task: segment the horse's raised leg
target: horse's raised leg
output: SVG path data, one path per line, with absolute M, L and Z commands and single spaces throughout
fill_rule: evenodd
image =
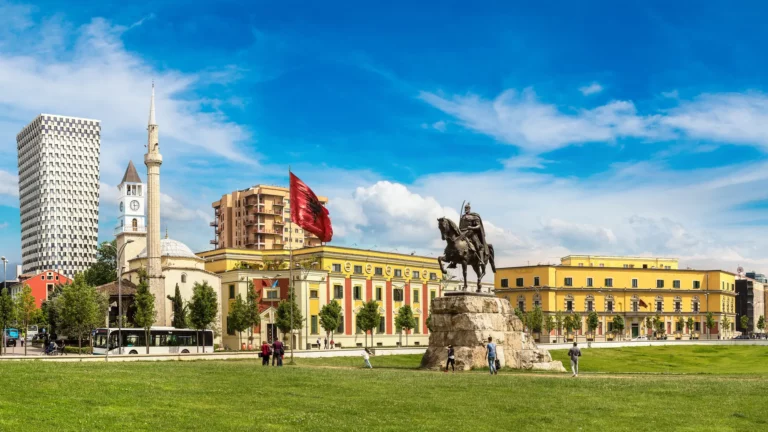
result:
M 446 273 L 446 269 L 444 267 L 443 263 L 445 259 L 445 256 L 439 256 L 437 259 L 438 262 L 442 273 L 444 274 Z
M 477 264 L 473 264 L 473 268 L 477 276 L 477 293 L 481 292 L 481 281 L 485 274 L 485 266 L 483 265 Z
M 466 291 L 468 290 L 467 279 L 467 264 L 463 263 L 462 264 L 462 271 L 464 282 L 464 286 L 463 290 Z

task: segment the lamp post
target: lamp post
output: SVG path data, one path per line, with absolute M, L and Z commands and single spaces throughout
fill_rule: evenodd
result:
M 7 274 L 6 276 L 7 268 L 7 263 L 8 261 L 6 257 L 2 256 L 1 258 L 0 256 L 0 260 L 2 260 L 3 264 L 4 271 L 3 276 L 4 276 L 3 281 L 3 289 L 7 288 L 6 287 L 7 281 Z
M 118 249 L 116 249 L 116 272 L 118 284 L 118 354 L 122 354 L 122 339 L 121 335 L 122 327 L 122 293 L 121 286 L 123 265 L 122 265 L 121 258 L 125 248 L 128 244 L 133 243 L 133 240 L 128 240 Z M 106 355 L 108 359 L 109 349 L 110 351 L 109 342 L 109 330 L 107 336 L 107 346 Z

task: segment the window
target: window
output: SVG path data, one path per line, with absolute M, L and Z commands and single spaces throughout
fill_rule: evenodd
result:
M 377 301 L 381 301 L 382 299 L 382 289 L 381 287 L 377 287 L 376 290 L 376 299 Z
M 521 312 L 525 312 L 525 301 L 523 300 L 519 300 L 518 303 L 518 308 Z
M 395 269 L 394 272 L 394 276 L 400 278 L 402 277 L 402 270 L 400 269 Z
M 679 322 L 676 322 L 676 329 L 679 333 L 680 332 L 683 330 L 683 323 Z
M 334 298 L 337 299 L 343 299 L 343 286 L 341 285 L 334 285 Z
M 228 315 L 226 319 L 227 333 L 229 335 L 235 335 L 235 330 L 231 328 L 229 316 Z
M 361 294 L 362 288 L 361 286 L 354 286 L 353 291 L 353 299 L 356 300 L 361 300 L 362 298 Z
M 600 263 L 599 267 L 600 265 L 600 267 L 604 267 L 604 263 Z
M 573 282 L 571 277 L 566 277 L 564 281 L 564 285 L 567 286 L 573 286 Z
M 270 290 L 268 290 L 266 291 L 267 297 L 265 298 L 270 299 L 278 299 L 278 291 L 274 289 Z
M 659 288 L 664 288 L 664 280 L 657 280 L 657 282 L 656 287 Z
M 420 272 L 418 271 L 413 271 L 413 279 L 419 279 L 420 277 Z
M 383 268 L 379 267 L 375 267 L 374 275 L 375 274 L 377 276 L 382 276 L 383 274 Z
M 681 302 L 679 301 L 675 301 L 675 312 L 681 312 L 682 310 L 681 306 Z
M 634 312 L 638 312 L 639 310 L 639 303 L 637 300 L 633 300 L 632 303 L 632 311 Z
M 344 324 L 345 320 L 344 319 L 344 315 L 340 316 L 340 320 L 338 328 L 336 329 L 336 333 L 341 334 L 345 333 L 344 332 Z
M 436 296 L 436 291 L 430 291 L 430 300 L 434 300 Z
M 587 313 L 588 312 L 592 312 L 593 310 L 593 302 L 592 300 L 588 300 L 586 306 Z
M 362 328 L 360 327 L 360 323 L 359 318 L 356 317 L 355 321 L 356 325 L 356 334 L 362 334 L 363 332 Z
M 429 279 L 432 280 L 437 280 L 437 274 L 435 273 L 430 273 L 429 275 Z
M 700 281 L 693 281 L 693 288 L 696 289 L 700 289 L 701 285 Z
M 586 280 L 586 286 L 589 287 L 593 287 L 593 278 L 589 277 Z
M 319 298 L 318 294 L 318 290 L 310 290 L 310 298 Z
M 534 286 L 540 286 L 540 278 L 538 277 L 534 277 Z
M 567 300 L 566 303 L 566 311 L 571 312 L 573 311 L 573 301 L 571 300 Z
M 419 298 L 419 291 L 418 289 L 414 289 L 413 292 L 413 298 L 412 303 L 420 303 Z
M 402 302 L 404 297 L 403 293 L 403 289 L 393 289 L 393 297 L 394 301 L 398 302 Z
M 663 310 L 663 302 L 661 301 L 656 301 L 656 312 L 662 312 Z
M 579 263 L 578 265 L 579 267 L 583 267 L 585 265 L 583 263 Z
M 516 287 L 523 287 L 524 285 L 524 279 L 522 278 L 516 278 Z
M 311 318 L 311 334 L 318 334 L 318 316 L 314 315 Z
M 638 286 L 638 279 L 632 279 L 632 288 L 637 288 Z
M 673 288 L 678 288 L 679 290 L 680 286 L 680 280 L 673 280 Z
M 607 301 L 606 306 L 606 311 L 609 312 L 613 312 L 613 301 Z
M 340 273 L 341 271 L 341 264 L 333 264 L 332 271 L 335 272 Z
M 229 299 L 234 299 L 235 297 L 235 285 L 229 285 Z
M 186 283 L 187 281 L 187 277 L 186 273 L 183 273 L 181 276 L 181 281 L 182 283 Z
M 413 334 L 419 334 L 419 316 L 414 316 L 414 318 L 417 324 L 412 330 L 413 332 Z
M 501 280 L 501 287 L 504 288 L 508 288 L 509 286 L 508 279 L 504 278 L 502 279 Z
M 701 330 L 700 325 L 702 323 L 698 322 L 695 322 L 694 325 L 694 331 L 698 331 L 697 332 Z
M 613 287 L 613 279 L 611 278 L 606 278 L 605 281 L 605 287 Z
M 693 304 L 693 311 L 694 313 L 698 313 L 699 311 L 699 303 L 698 301 L 694 301 Z
M 377 332 L 381 334 L 385 333 L 385 319 L 384 317 L 380 317 L 379 325 L 378 328 Z
M 355 265 L 354 268 L 354 273 L 357 274 L 362 274 L 363 272 L 363 267 L 360 265 Z

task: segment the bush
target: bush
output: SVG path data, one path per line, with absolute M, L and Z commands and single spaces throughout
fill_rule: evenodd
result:
M 92 354 L 92 348 L 89 346 L 84 346 L 81 351 L 79 351 L 77 345 L 73 346 L 65 346 L 64 354 L 76 354 L 80 353 L 84 355 L 88 354 Z

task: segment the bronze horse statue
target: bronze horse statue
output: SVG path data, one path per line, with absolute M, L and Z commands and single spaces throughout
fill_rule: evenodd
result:
M 442 217 L 437 219 L 442 239 L 448 242 L 443 255 L 437 258 L 442 272 L 447 273 L 443 263 L 450 263 L 452 268 L 461 264 L 464 283 L 463 288 L 464 292 L 468 290 L 467 279 L 467 266 L 471 266 L 477 276 L 477 292 L 481 292 L 481 282 L 486 272 L 486 267 L 489 262 L 493 272 L 496 272 L 494 257 L 494 250 L 492 244 L 487 244 L 489 254 L 482 259 L 473 247 L 470 246 L 470 242 L 455 223 L 449 219 Z

